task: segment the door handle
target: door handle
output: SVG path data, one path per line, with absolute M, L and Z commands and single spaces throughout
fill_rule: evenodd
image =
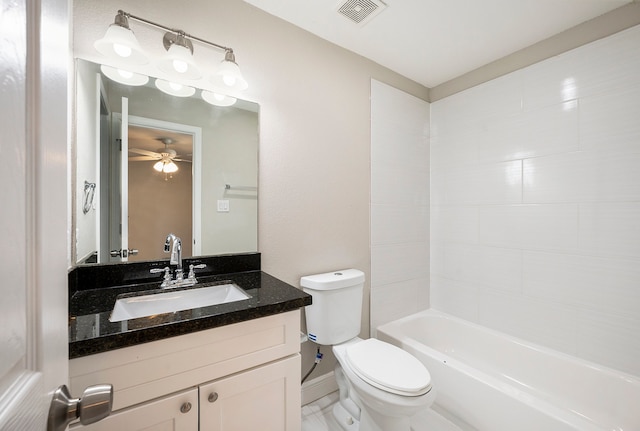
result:
M 106 417 L 111 413 L 113 402 L 113 387 L 110 383 L 90 386 L 86 388 L 81 398 L 73 399 L 66 385 L 60 386 L 54 393 L 49 411 L 47 425 L 47 431 L 64 431 L 69 423 L 76 419 L 80 419 L 80 424 L 87 425 L 96 422 Z
M 125 258 L 129 256 L 130 255 L 137 255 L 139 251 L 138 249 L 121 249 L 117 250 L 111 250 L 110 252 L 110 256 L 113 257 L 121 257 Z

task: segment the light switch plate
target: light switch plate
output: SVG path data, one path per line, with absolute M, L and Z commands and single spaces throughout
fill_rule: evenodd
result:
M 229 200 L 217 200 L 217 211 L 220 212 L 229 212 Z

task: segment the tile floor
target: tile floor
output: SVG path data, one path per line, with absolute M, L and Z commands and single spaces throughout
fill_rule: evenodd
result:
M 302 431 L 342 431 L 342 429 L 332 416 L 332 408 L 334 404 L 338 399 L 338 392 L 334 392 L 302 407 Z
M 333 417 L 332 410 L 334 404 L 338 399 L 338 392 L 334 392 L 326 396 L 302 407 L 302 431 L 344 431 Z M 412 423 L 412 431 L 474 431 L 472 427 L 462 425 L 458 426 L 451 422 L 432 410 L 427 410 L 416 415 Z

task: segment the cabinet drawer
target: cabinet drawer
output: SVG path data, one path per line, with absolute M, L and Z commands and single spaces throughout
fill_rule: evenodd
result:
M 299 336 L 300 310 L 289 312 L 152 342 L 70 360 L 70 385 L 72 393 L 82 393 L 85 387 L 101 383 L 111 383 L 114 387 L 114 411 L 171 393 L 250 368 L 300 352 Z

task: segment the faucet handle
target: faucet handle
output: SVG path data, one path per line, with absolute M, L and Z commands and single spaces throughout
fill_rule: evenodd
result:
M 171 278 L 170 267 L 166 266 L 168 267 L 160 268 L 154 268 L 150 269 L 150 273 L 157 273 L 164 272 L 163 281 L 163 282 L 160 287 L 165 287 L 169 285 L 171 281 Z
M 194 269 L 202 269 L 206 267 L 208 265 L 204 264 L 197 264 L 199 265 L 190 264 L 189 267 L 189 271 L 188 276 L 189 280 L 191 280 L 195 282 L 197 282 L 195 277 L 195 273 Z
M 159 273 L 164 272 L 165 274 L 169 273 L 170 269 L 168 266 L 167 267 L 161 268 L 154 268 L 150 269 L 149 273 Z

